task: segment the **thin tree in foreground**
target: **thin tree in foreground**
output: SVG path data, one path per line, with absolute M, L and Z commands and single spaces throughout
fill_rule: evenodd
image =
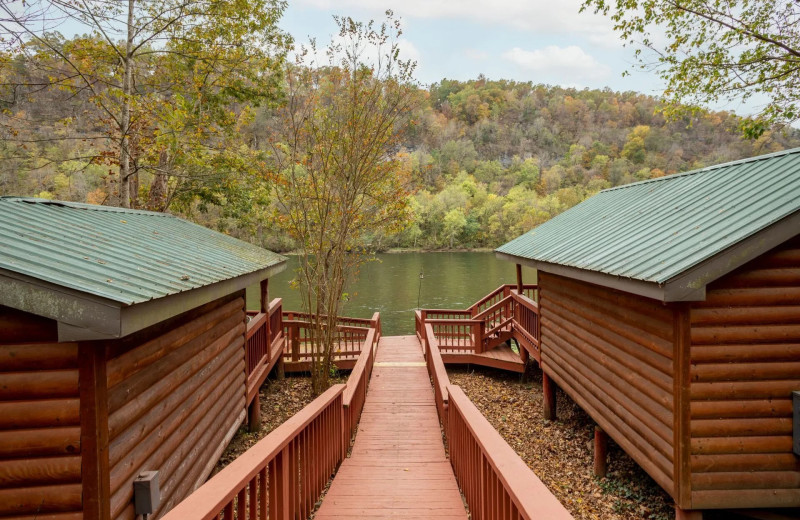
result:
M 387 11 L 387 20 L 380 25 L 356 22 L 349 18 L 335 18 L 340 30 L 338 36 L 325 51 L 326 65 L 315 64 L 317 53 L 316 45 L 299 49 L 297 64 L 287 72 L 288 97 L 277 132 L 280 137 L 273 148 L 277 171 L 276 190 L 279 224 L 296 242 L 301 256 L 296 281 L 301 293 L 303 310 L 310 315 L 310 343 L 312 350 L 312 387 L 316 394 L 328 388 L 333 355 L 338 345 L 337 319 L 342 307 L 346 286 L 369 255 L 361 246 L 363 238 L 369 234 L 398 231 L 404 227 L 408 214 L 408 181 L 394 156 L 402 131 L 419 95 L 411 80 L 415 63 L 400 59 L 397 38 L 401 33 L 399 22 Z

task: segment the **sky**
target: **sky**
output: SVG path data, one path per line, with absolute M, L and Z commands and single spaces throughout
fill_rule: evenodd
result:
M 664 90 L 661 81 L 653 72 L 636 71 L 633 49 L 624 47 L 608 18 L 591 12 L 580 12 L 581 0 L 402 0 L 393 2 L 380 0 L 291 0 L 280 25 L 300 42 L 314 36 L 320 44 L 327 42 L 336 30 L 333 15 L 349 16 L 357 20 L 383 19 L 385 10 L 392 9 L 402 20 L 404 33 L 400 42 L 402 55 L 417 60 L 416 78 L 425 85 L 447 79 L 468 80 L 482 74 L 491 79 L 508 79 L 582 88 L 610 88 L 621 91 L 632 90 L 655 95 Z M 625 70 L 632 72 L 629 77 L 621 76 Z
M 386 9 L 391 9 L 402 21 L 401 55 L 417 62 L 416 79 L 426 86 L 443 79 L 470 80 L 482 74 L 491 79 L 506 79 L 579 88 L 610 88 L 616 91 L 634 91 L 658 97 L 664 90 L 664 83 L 653 70 L 641 70 L 634 56 L 635 48 L 623 45 L 609 18 L 591 11 L 580 12 L 581 0 L 290 0 L 280 25 L 300 43 L 313 36 L 320 45 L 329 41 L 337 30 L 333 15 L 348 16 L 360 21 L 383 20 Z M 761 110 L 766 99 L 755 97 L 745 104 L 737 102 L 723 102 L 708 108 L 735 112 L 740 115 L 755 114 Z

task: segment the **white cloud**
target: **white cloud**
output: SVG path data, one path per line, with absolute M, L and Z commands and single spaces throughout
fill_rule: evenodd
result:
M 609 47 L 619 47 L 620 41 L 614 32 L 611 20 L 606 17 L 589 12 L 580 12 L 582 0 L 495 0 L 490 4 L 485 0 L 408 0 L 392 5 L 384 0 L 298 0 L 299 3 L 325 9 L 340 11 L 355 8 L 380 14 L 388 8 L 394 10 L 397 15 L 407 18 L 467 20 L 480 23 L 488 23 L 548 34 L 580 34 L 594 44 Z
M 468 58 L 472 60 L 479 61 L 483 61 L 489 59 L 489 52 L 482 51 L 475 49 L 466 49 L 463 54 Z
M 399 55 L 400 59 L 405 60 L 411 60 L 420 63 L 421 54 L 417 47 L 409 40 L 405 38 L 400 38 L 397 42 L 399 49 Z
M 502 54 L 503 58 L 515 64 L 524 69 L 541 75 L 543 80 L 558 78 L 558 82 L 564 84 L 579 84 L 585 82 L 592 82 L 607 79 L 611 71 L 609 67 L 601 63 L 577 46 L 560 47 L 551 45 L 541 49 L 527 50 L 516 47 Z

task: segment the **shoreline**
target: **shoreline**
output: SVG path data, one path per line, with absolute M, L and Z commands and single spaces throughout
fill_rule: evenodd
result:
M 494 252 L 494 248 L 488 247 L 480 247 L 476 248 L 464 248 L 442 249 L 410 248 L 391 248 L 381 251 L 377 251 L 373 254 L 393 254 L 416 253 L 489 253 Z M 285 252 L 278 252 L 278 254 L 285 256 L 296 256 L 300 254 L 297 250 Z

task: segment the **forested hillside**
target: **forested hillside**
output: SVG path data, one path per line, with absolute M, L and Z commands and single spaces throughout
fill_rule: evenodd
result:
M 655 98 L 631 92 L 568 89 L 529 82 L 493 81 L 482 78 L 467 82 L 445 80 L 419 92 L 423 99 L 403 137 L 403 146 L 396 151 L 412 181 L 410 191 L 412 214 L 408 228 L 396 235 L 363 237 L 367 246 L 377 249 L 393 247 L 442 248 L 491 247 L 514 237 L 574 205 L 601 189 L 800 145 L 800 135 L 795 131 L 768 131 L 756 141 L 742 139 L 737 116 L 719 112 L 702 113 L 689 120 L 665 123 Z M 152 140 L 133 143 L 134 168 L 142 164 L 133 186 L 133 205 L 146 209 L 168 210 L 280 251 L 294 247 L 270 225 L 272 200 L 269 189 L 270 152 L 274 149 L 275 107 L 282 100 L 278 88 L 266 103 L 262 96 L 257 103 L 235 92 L 201 90 L 189 70 L 185 78 L 149 88 L 171 89 L 164 107 L 144 106 L 158 99 L 145 97 L 135 124 L 152 126 Z M 114 135 L 92 92 L 63 85 L 44 85 L 48 67 L 34 66 L 21 57 L 10 57 L 4 68 L 0 185 L 0 195 L 22 195 L 101 203 L 113 202 L 116 186 L 114 158 L 109 152 Z M 164 67 L 180 67 L 180 63 L 153 63 L 152 77 L 166 74 Z M 60 39 L 57 44 L 68 53 L 73 41 Z

